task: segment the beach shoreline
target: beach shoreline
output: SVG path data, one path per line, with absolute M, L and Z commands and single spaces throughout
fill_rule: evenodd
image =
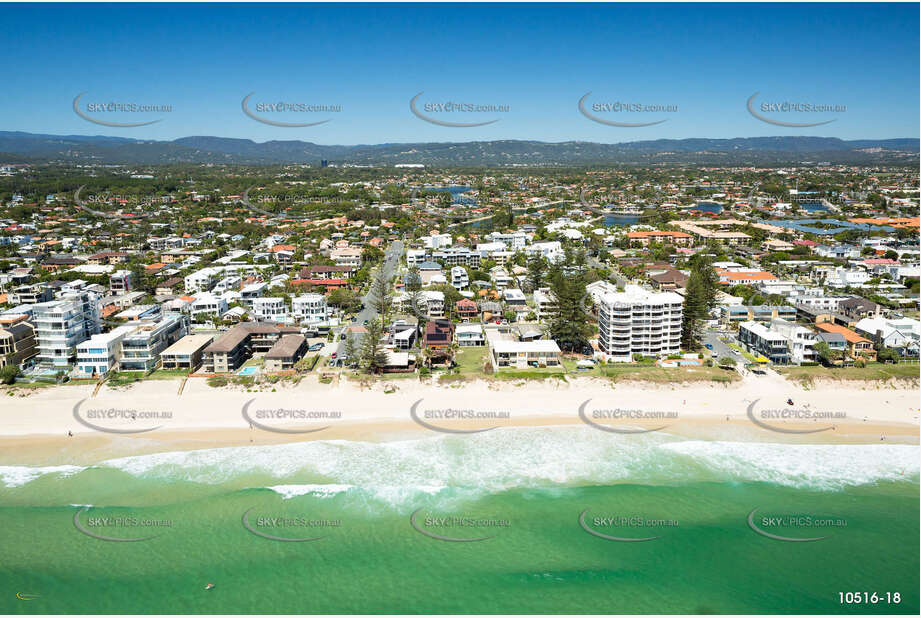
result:
M 869 384 L 818 384 L 808 388 L 775 376 L 749 377 L 732 384 L 689 383 L 685 384 L 614 383 L 591 378 L 530 382 L 523 385 L 482 381 L 438 385 L 413 380 L 366 383 L 346 380 L 328 385 L 310 379 L 293 386 L 280 383 L 262 391 L 208 387 L 204 379 L 189 380 L 179 396 L 178 381 L 145 381 L 129 387 L 102 388 L 93 396 L 94 385 L 50 387 L 26 397 L 4 397 L 0 438 L 0 465 L 90 464 L 115 457 L 162 452 L 323 440 L 396 441 L 513 427 L 591 426 L 597 430 L 624 434 L 659 431 L 698 440 L 838 444 L 919 444 L 919 409 L 916 389 Z M 277 412 L 328 415 L 324 418 L 276 418 Z M 143 419 L 123 416 L 142 413 L 169 414 L 169 418 Z M 481 416 L 455 419 L 459 412 Z M 798 417 L 820 413 L 828 417 Z

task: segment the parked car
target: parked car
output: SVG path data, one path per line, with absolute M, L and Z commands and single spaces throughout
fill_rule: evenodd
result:
M 310 351 L 317 351 L 323 348 L 325 344 L 321 343 L 315 343 L 317 344 L 310 345 L 308 349 Z

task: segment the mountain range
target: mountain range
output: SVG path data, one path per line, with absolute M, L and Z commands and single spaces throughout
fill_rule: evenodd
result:
M 721 139 L 700 138 L 648 140 L 612 144 L 578 141 L 552 143 L 539 141 L 509 140 L 433 143 L 389 143 L 373 145 L 322 145 L 295 140 L 256 142 L 246 139 L 205 136 L 193 136 L 164 141 L 106 136 L 54 135 L 0 131 L 0 163 L 55 161 L 80 163 L 131 164 L 219 163 L 230 164 L 318 164 L 323 159 L 333 164 L 390 165 L 401 163 L 419 163 L 435 167 L 525 165 L 549 166 L 613 164 L 632 165 L 781 165 L 827 162 L 833 164 L 916 164 L 919 159 L 919 138 L 845 140 L 829 137 L 786 136 Z

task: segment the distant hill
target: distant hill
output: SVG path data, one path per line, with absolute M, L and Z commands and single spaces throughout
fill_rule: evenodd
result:
M 576 141 L 555 143 L 522 140 L 362 145 L 321 145 L 297 140 L 257 142 L 251 140 L 205 136 L 191 136 L 169 141 L 139 140 L 130 138 L 102 136 L 51 135 L 0 131 L 0 153 L 36 160 L 63 160 L 117 164 L 215 163 L 244 164 L 317 163 L 322 159 L 337 163 L 388 165 L 399 163 L 421 163 L 432 166 L 492 166 L 513 164 L 532 165 L 582 165 L 605 164 L 645 165 L 666 164 L 715 165 L 780 165 L 807 162 L 827 162 L 835 164 L 910 164 L 918 161 L 919 140 L 914 138 L 845 141 L 837 138 L 784 136 L 723 139 L 695 138 L 675 140 L 666 139 L 609 144 Z

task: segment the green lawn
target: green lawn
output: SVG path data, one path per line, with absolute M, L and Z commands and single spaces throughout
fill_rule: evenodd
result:
M 921 368 L 917 363 L 888 364 L 880 363 L 868 363 L 866 367 L 839 367 L 835 368 L 820 366 L 775 366 L 774 369 L 780 374 L 791 380 L 810 384 L 816 379 L 839 380 L 875 380 L 902 379 L 918 381 Z
M 488 349 L 487 346 L 477 346 L 473 347 L 464 347 L 459 349 L 455 357 L 458 368 L 462 374 L 472 374 L 483 375 L 483 362 L 486 357 Z
M 621 380 L 626 381 L 633 380 L 660 383 L 677 383 L 699 381 L 733 382 L 741 379 L 738 373 L 733 370 L 724 370 L 717 367 L 695 366 L 669 367 L 664 368 L 648 364 L 626 363 L 615 363 L 601 366 L 586 374 L 609 378 L 615 381 Z
M 155 371 L 144 379 L 153 380 L 171 380 L 184 378 L 188 376 L 188 371 L 183 369 L 171 370 L 160 369 Z

